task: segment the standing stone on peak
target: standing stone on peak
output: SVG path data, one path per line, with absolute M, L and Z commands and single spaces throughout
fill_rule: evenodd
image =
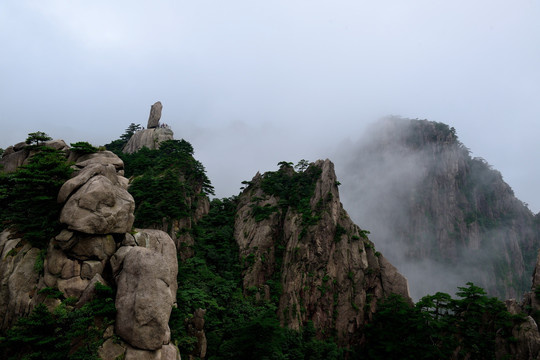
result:
M 160 101 L 159 101 L 155 103 L 151 106 L 151 108 L 147 126 L 148 129 L 155 128 L 159 127 L 159 121 L 161 117 L 162 107 L 163 107 Z

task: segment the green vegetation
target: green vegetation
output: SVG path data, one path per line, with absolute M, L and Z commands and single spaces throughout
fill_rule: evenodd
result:
M 44 304 L 37 305 L 29 316 L 21 319 L 7 332 L 5 337 L 0 339 L 0 358 L 5 359 L 42 359 L 47 360 L 70 359 L 91 360 L 98 359 L 97 350 L 104 340 L 103 333 L 108 326 L 113 324 L 116 312 L 114 304 L 114 293 L 112 289 L 97 282 L 95 289 L 96 295 L 94 299 L 80 308 L 73 307 L 71 298 L 65 299 L 51 313 Z M 42 290 L 53 296 L 59 296 L 57 289 L 47 288 Z
M 522 316 L 514 316 L 507 312 L 504 304 L 495 298 L 486 296 L 484 290 L 468 282 L 466 287 L 459 287 L 456 294 L 460 299 L 454 299 L 444 293 L 425 296 L 413 307 L 399 295 L 392 295 L 378 303 L 378 308 L 371 323 L 365 328 L 366 343 L 361 350 L 365 359 L 445 359 L 454 358 L 453 353 L 460 359 L 495 359 L 496 341 L 512 342 L 511 328 L 523 320 Z
M 178 219 L 189 217 L 196 206 L 196 201 L 189 203 L 193 197 L 215 194 L 213 188 L 205 173 L 203 165 L 193 157 L 193 148 L 186 140 L 169 140 L 162 143 L 159 149 L 155 150 L 144 148 L 132 154 L 120 154 L 125 166 L 125 175 L 133 178 L 129 190 L 136 202 L 135 219 L 135 225 L 141 227 L 163 224 L 163 220 Z M 202 194 L 196 195 L 196 189 L 202 189 Z
M 105 145 L 106 149 L 113 152 L 118 155 L 122 155 L 122 150 L 129 140 L 135 133 L 141 129 L 141 125 L 137 124 L 131 123 L 125 131 L 120 137 L 119 139 L 115 140 L 110 143 Z
M 342 226 L 340 224 L 336 224 L 336 229 L 334 237 L 334 242 L 337 243 L 341 240 L 342 235 L 346 235 L 347 234 L 347 230 Z
M 257 289 L 253 290 L 253 295 L 245 296 L 242 291 L 242 276 L 238 248 L 233 236 L 234 220 L 237 203 L 236 198 L 212 200 L 209 214 L 194 227 L 193 234 L 195 238 L 195 256 L 179 264 L 178 308 L 173 309 L 170 325 L 173 342 L 177 343 L 184 357 L 194 349 L 196 339 L 187 333 L 184 319 L 189 319 L 196 309 L 203 308 L 207 310 L 205 318 L 205 328 L 208 344 L 207 358 L 213 360 L 234 359 L 343 359 L 344 350 L 331 341 L 320 341 L 315 338 L 315 331 L 312 324 L 308 322 L 301 331 L 295 331 L 281 327 L 277 316 L 277 297 L 268 301 L 256 300 Z
M 98 148 L 94 147 L 94 146 L 87 142 L 78 142 L 74 143 L 70 143 L 71 147 L 71 150 L 80 154 L 87 154 L 94 153 L 98 151 Z
M 277 212 L 279 207 L 275 206 L 271 206 L 270 204 L 265 204 L 264 206 L 260 206 L 253 204 L 252 206 L 251 204 L 252 210 L 252 214 L 255 219 L 256 222 L 259 222 L 263 220 L 268 219 L 271 215 L 272 214 Z
M 522 317 L 510 315 L 506 310 L 504 304 L 495 298 L 488 297 L 483 290 L 471 283 L 457 289 L 458 300 L 445 293 L 425 296 L 414 306 L 399 295 L 391 295 L 378 303 L 372 321 L 358 332 L 365 335 L 366 343 L 353 349 L 340 349 L 331 338 L 324 341 L 316 339 L 313 324 L 309 321 L 298 331 L 280 327 L 277 315 L 278 297 L 273 296 L 269 301 L 259 300 L 256 295 L 260 289 L 253 288 L 242 294 L 242 275 L 237 246 L 233 236 L 234 219 L 237 203 L 235 198 L 212 201 L 210 212 L 194 229 L 195 243 L 195 256 L 179 265 L 178 309 L 174 309 L 170 324 L 173 339 L 179 346 L 183 354 L 188 354 L 195 348 L 196 338 L 187 333 L 184 319 L 189 319 L 197 308 L 207 309 L 205 328 L 208 344 L 207 358 L 212 360 L 231 359 L 356 359 L 447 359 L 458 353 L 458 358 L 483 359 L 494 359 L 495 340 L 512 343 L 511 327 L 520 323 Z M 330 276 L 325 275 L 319 288 L 322 294 L 329 291 Z M 368 294 L 366 307 L 369 311 L 373 295 Z M 278 279 L 267 282 L 272 286 L 277 286 Z M 347 277 L 352 280 L 355 274 L 348 272 Z M 354 303 L 353 308 L 359 310 L 359 306 Z
M 59 215 L 62 205 L 57 203 L 56 199 L 59 190 L 65 181 L 69 179 L 72 170 L 62 151 L 43 146 L 35 147 L 37 151 L 30 159 L 27 165 L 20 166 L 15 173 L 0 174 L 0 228 L 11 227 L 20 234 L 34 246 L 45 249 L 50 238 L 59 232 Z
M 280 207 L 284 209 L 290 207 L 297 210 L 302 216 L 302 224 L 306 227 L 316 223 L 319 218 L 319 214 L 313 214 L 310 203 L 315 187 L 316 182 L 319 178 L 322 171 L 318 166 L 310 166 L 304 169 L 305 163 L 299 167 L 305 170 L 301 172 L 295 172 L 291 164 L 287 162 L 279 162 L 280 170 L 273 172 L 266 172 L 263 176 L 261 187 L 265 193 L 278 197 Z
M 45 133 L 40 131 L 38 131 L 33 133 L 29 133 L 27 138 L 25 142 L 30 145 L 33 146 L 39 146 L 44 142 L 53 139 Z

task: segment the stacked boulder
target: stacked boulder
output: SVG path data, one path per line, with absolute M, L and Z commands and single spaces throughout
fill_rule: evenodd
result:
M 178 266 L 174 242 L 167 233 L 157 230 L 133 229 L 135 203 L 128 191 L 128 181 L 123 175 L 123 161 L 111 151 L 101 151 L 83 155 L 68 151 L 68 160 L 73 162 L 75 171 L 71 179 L 65 182 L 58 193 L 58 202 L 63 204 L 59 220 L 66 227 L 49 243 L 41 276 L 33 267 L 41 251 L 11 236 L 6 230 L 0 236 L 0 307 L 3 329 L 9 328 L 18 317 L 27 315 L 36 304 L 44 303 L 52 309 L 61 301 L 47 298 L 38 291 L 45 288 L 59 289 L 64 296 L 78 299 L 77 306 L 81 306 L 93 298 L 96 282 L 117 288 L 115 303 L 117 310 L 116 325 L 105 330 L 103 346 L 98 350 L 101 359 L 181 359 L 178 349 L 170 343 L 169 317 L 176 300 Z

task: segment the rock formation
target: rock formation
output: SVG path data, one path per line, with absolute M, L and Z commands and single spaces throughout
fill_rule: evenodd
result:
M 387 256 L 410 279 L 412 296 L 417 300 L 423 295 L 440 291 L 454 293 L 457 287 L 470 281 L 484 288 L 490 295 L 502 298 L 517 298 L 529 287 L 528 277 L 534 267 L 536 248 L 540 242 L 540 230 L 533 214 L 514 194 L 499 172 L 491 168 L 482 158 L 471 158 L 469 151 L 457 138 L 455 130 L 444 124 L 422 120 L 388 118 L 375 124 L 354 147 L 345 149 L 338 159 L 340 177 L 343 184 L 341 191 L 344 203 L 353 218 L 371 231 L 371 238 Z
M 193 351 L 189 355 L 189 359 L 203 359 L 206 357 L 207 345 L 207 341 L 204 329 L 204 325 L 205 321 L 204 317 L 206 313 L 206 310 L 198 308 L 194 313 L 192 318 L 187 321 L 187 332 L 188 336 L 192 336 L 197 340 L 194 346 Z
M 514 341 L 507 343 L 499 342 L 497 345 L 497 359 L 508 358 L 509 355 L 516 359 L 525 360 L 536 360 L 540 359 L 540 332 L 537 324 L 540 319 L 540 251 L 538 254 L 535 268 L 533 272 L 531 290 L 523 295 L 523 299 L 520 304 L 514 299 L 505 300 L 507 309 L 511 314 L 516 315 L 521 314 L 523 321 L 519 321 L 512 330 L 512 336 Z
M 37 259 L 40 255 L 40 250 L 36 248 L 32 248 L 30 244 L 23 243 L 21 239 L 13 236 L 6 230 L 0 234 L 0 315 L 0 333 L 10 327 L 19 317 L 28 315 L 35 305 L 38 297 L 36 293 L 36 288 L 41 281 L 39 274 L 33 269 Z M 44 296 L 38 300 L 45 301 Z
M 29 159 L 36 151 L 35 147 L 29 145 L 24 142 L 21 142 L 9 147 L 4 151 L 0 160 L 0 167 L 1 171 L 8 173 L 13 172 L 20 166 L 27 164 Z M 49 140 L 51 141 L 46 141 L 41 144 L 45 146 L 60 150 L 66 150 L 69 148 L 63 140 Z
M 147 129 L 150 129 L 159 127 L 159 122 L 161 117 L 162 107 L 163 107 L 160 101 L 158 101 L 151 106 L 151 108 L 147 125 Z
M 133 153 L 145 147 L 152 150 L 159 148 L 159 144 L 164 141 L 169 140 L 173 140 L 173 136 L 174 134 L 172 130 L 168 128 L 152 128 L 138 131 L 133 135 L 125 146 L 122 151 L 129 154 Z
M 154 351 L 169 343 L 170 337 L 168 322 L 172 307 L 176 301 L 177 279 L 178 266 L 176 258 L 176 248 L 171 238 L 164 232 L 157 230 L 135 230 L 135 241 L 119 248 L 111 262 L 117 289 L 116 304 L 117 308 L 116 333 L 126 341 L 137 348 Z
M 370 318 L 376 307 L 377 300 L 394 292 L 409 299 L 407 280 L 379 252 L 375 251 L 373 243 L 367 239 L 366 233 L 352 222 L 340 202 L 334 166 L 329 160 L 319 160 L 311 165 L 303 174 L 295 174 L 292 167 L 283 166 L 274 177 L 290 183 L 294 176 L 309 176 L 314 183 L 312 195 L 300 200 L 297 206 L 292 206 L 292 199 L 285 199 L 271 192 L 272 174 L 256 175 L 240 196 L 235 225 L 235 234 L 244 264 L 243 288 L 247 293 L 255 291 L 265 298 L 274 295 L 271 287 L 280 281 L 282 289 L 279 299 L 279 316 L 282 324 L 297 329 L 310 319 L 321 336 L 335 334 L 340 344 L 349 345 L 358 342 L 359 330 Z
M 58 194 L 58 202 L 63 204 L 60 220 L 66 227 L 48 245 L 41 275 L 35 265 L 38 259 L 44 252 L 17 238 L 7 230 L 0 234 L 0 317 L 0 332 L 10 327 L 18 317 L 28 315 L 37 304 L 44 303 L 52 310 L 61 300 L 47 298 L 40 290 L 47 288 L 59 289 L 65 298 L 72 297 L 78 299 L 77 306 L 81 306 L 91 298 L 96 282 L 117 287 L 116 303 L 117 311 L 116 329 L 108 329 L 104 336 L 106 340 L 98 352 L 102 359 L 115 359 L 120 356 L 129 359 L 179 359 L 179 353 L 175 346 L 169 343 L 170 337 L 168 322 L 172 307 L 176 301 L 176 277 L 178 269 L 175 244 L 168 234 L 158 230 L 137 229 L 132 235 L 134 203 L 133 197 L 127 192 L 128 180 L 122 176 L 124 172 L 122 160 L 111 152 L 102 151 L 84 156 L 68 151 L 67 155 L 76 170 L 71 179 L 64 183 Z M 13 164 L 24 164 L 23 156 L 12 156 L 27 149 L 23 147 L 16 152 L 6 155 L 9 170 Z M 113 340 L 114 332 L 122 341 Z
M 159 122 L 161 117 L 162 105 L 159 101 L 151 106 L 150 114 L 148 120 L 147 129 L 135 132 L 128 141 L 122 150 L 124 153 L 131 154 L 145 147 L 152 150 L 159 148 L 160 143 L 167 140 L 173 140 L 174 132 L 167 126 L 161 128 Z

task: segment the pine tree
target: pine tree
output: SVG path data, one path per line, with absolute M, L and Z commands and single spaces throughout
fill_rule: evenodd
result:
M 59 213 L 62 207 L 56 200 L 59 189 L 70 176 L 72 170 L 66 160 L 65 155 L 62 151 L 47 147 L 39 147 L 38 152 L 31 157 L 28 164 L 22 166 L 14 173 L 2 175 L 0 179 L 0 219 L 4 226 L 11 227 L 21 234 L 23 238 L 31 242 L 34 246 L 43 248 L 59 229 Z

